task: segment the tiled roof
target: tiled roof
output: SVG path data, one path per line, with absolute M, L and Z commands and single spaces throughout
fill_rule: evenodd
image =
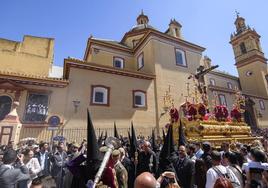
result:
M 91 40 L 100 41 L 100 42 L 109 44 L 124 48 L 128 49 L 132 49 L 128 47 L 129 46 L 124 45 L 117 41 L 105 39 L 95 38 L 91 38 Z
M 137 25 L 133 26 L 133 28 L 129 31 L 131 32 L 132 31 L 136 31 L 144 29 L 149 28 L 156 30 L 158 29 L 156 29 L 150 25 L 146 24 L 139 24 L 141 25 Z
M 23 73 L 18 73 L 7 71 L 0 70 L 0 76 L 11 76 L 16 77 L 25 78 L 40 80 L 49 81 L 64 82 L 68 83 L 68 80 L 67 80 L 60 78 L 50 77 L 38 75 L 35 75 Z
M 215 74 L 221 76 L 227 77 L 233 79 L 237 80 L 240 79 L 236 76 L 232 75 L 225 71 L 217 70 L 219 69 L 215 69 L 210 72 L 208 73 Z

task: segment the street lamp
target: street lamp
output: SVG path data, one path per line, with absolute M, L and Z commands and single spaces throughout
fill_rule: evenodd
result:
M 79 100 L 75 100 L 71 102 L 73 102 L 73 104 L 75 113 L 77 113 L 78 108 L 80 104 L 80 101 Z

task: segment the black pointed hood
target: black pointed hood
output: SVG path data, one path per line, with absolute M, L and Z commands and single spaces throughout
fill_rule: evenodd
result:
M 131 142 L 131 136 L 129 130 L 127 131 L 128 133 L 129 145 Z
M 173 132 L 172 125 L 169 125 L 168 131 L 166 136 L 165 137 L 164 143 L 160 153 L 160 158 L 165 158 L 169 157 L 175 152 L 174 145 L 173 136 Z
M 105 135 L 103 140 L 105 141 L 107 138 L 108 137 L 107 130 L 105 130 Z
M 88 165 L 91 161 L 98 160 L 99 158 L 99 150 L 98 143 L 97 141 L 95 132 L 91 118 L 88 109 L 87 111 L 87 159 Z
M 103 132 L 102 130 L 101 134 L 98 139 L 98 146 L 101 147 L 103 139 Z
M 164 143 L 162 148 L 160 152 L 159 159 L 159 172 L 161 173 L 165 171 L 171 171 L 175 172 L 174 168 L 173 163 L 175 160 L 177 156 L 176 155 L 174 147 L 173 134 L 172 125 L 169 125 L 169 127 L 168 131 L 164 140 Z
M 164 142 L 166 136 L 165 133 L 164 129 L 162 127 L 162 141 Z
M 180 119 L 179 131 L 178 146 L 182 146 L 181 145 L 185 146 L 187 144 L 187 140 L 184 133 L 183 128 L 183 126 L 181 121 Z
M 152 149 L 155 153 L 157 150 L 156 142 L 155 135 L 155 131 L 153 128 L 152 133 L 152 140 L 151 143 Z
M 137 145 L 138 147 L 137 142 L 137 140 L 133 124 L 133 122 L 131 122 L 131 136 L 130 145 L 130 149 L 131 157 L 134 157 L 135 155 L 136 150 L 137 152 Z
M 116 123 L 115 121 L 114 123 L 114 137 L 118 138 L 119 140 L 120 137 L 117 130 Z
M 87 180 L 90 179 L 94 179 L 95 176 L 101 164 L 101 160 L 100 156 L 98 143 L 96 137 L 95 131 L 94 128 L 90 115 L 89 111 L 87 109 L 87 150 L 86 169 L 84 170 L 82 175 L 86 177 L 85 179 Z

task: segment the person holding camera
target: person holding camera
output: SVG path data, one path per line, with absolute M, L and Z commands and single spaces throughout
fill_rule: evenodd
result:
M 246 175 L 246 183 L 245 187 L 247 188 L 262 187 L 263 173 L 265 167 L 266 166 L 262 163 L 266 161 L 266 156 L 264 152 L 257 148 L 254 148 L 250 150 L 250 157 L 251 161 L 243 164 L 242 168 Z
M 1 164 L 0 169 L 0 182 L 1 188 L 15 188 L 18 182 L 22 181 L 26 181 L 30 179 L 29 171 L 26 166 L 25 166 L 23 161 L 24 157 L 22 154 L 18 155 L 17 154 L 15 150 L 11 149 L 10 149 L 6 151 L 3 156 L 3 164 Z M 14 168 L 14 163 L 15 165 L 16 159 L 19 166 L 16 168 Z
M 165 172 L 161 174 L 159 178 L 158 177 L 157 182 L 159 182 L 160 186 L 160 188 L 180 188 L 180 187 L 176 179 L 176 176 L 174 172 L 165 171 Z

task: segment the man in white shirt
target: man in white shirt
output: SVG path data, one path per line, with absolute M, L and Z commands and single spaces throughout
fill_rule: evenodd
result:
M 240 183 L 238 179 L 233 172 L 220 164 L 221 160 L 221 153 L 217 151 L 213 151 L 211 154 L 212 159 L 213 167 L 212 167 L 207 171 L 206 182 L 206 188 L 213 188 L 214 185 L 217 179 L 221 176 L 220 174 L 216 172 L 216 170 L 220 172 L 221 174 L 225 175 L 227 174 L 229 178 L 234 187 L 235 184 L 235 187 L 240 187 Z
M 42 170 L 40 174 L 39 175 L 47 176 L 50 175 L 50 165 L 51 167 L 50 160 L 50 154 L 48 152 L 48 143 L 41 143 L 40 146 L 40 150 L 36 155 L 36 157 L 38 160 Z
M 200 159 L 204 152 L 201 148 L 201 143 L 197 142 L 196 144 L 195 142 L 195 147 L 196 151 L 195 155 L 197 159 Z

